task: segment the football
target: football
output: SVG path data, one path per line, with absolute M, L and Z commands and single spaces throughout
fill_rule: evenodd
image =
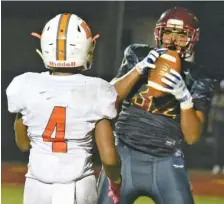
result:
M 170 69 L 173 69 L 179 73 L 181 72 L 181 59 L 179 55 L 176 51 L 170 50 L 168 50 L 159 57 L 155 63 L 156 67 L 155 69 L 151 69 L 148 77 L 148 81 L 156 83 L 164 87 L 168 87 L 161 81 L 161 77 L 162 79 L 166 73 L 170 71 Z M 150 83 L 150 87 L 149 92 L 150 95 L 156 97 L 164 96 L 167 93 L 158 90 L 154 88 L 153 87 L 152 83 Z

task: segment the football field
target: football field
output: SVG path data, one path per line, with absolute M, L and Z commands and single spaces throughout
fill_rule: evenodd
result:
M 224 204 L 224 175 L 215 176 L 211 176 L 210 172 L 204 171 L 190 171 L 190 178 L 192 183 L 195 200 L 195 204 Z M 22 204 L 23 196 L 23 191 L 24 175 L 26 171 L 26 166 L 19 164 L 2 164 L 2 184 L 1 189 L 2 193 L 1 194 L 1 204 Z M 154 204 L 149 198 L 141 197 L 136 200 L 135 204 Z
M 2 186 L 2 198 L 1 203 L 4 204 L 22 204 L 23 188 L 15 185 L 8 185 L 6 184 Z M 214 197 L 196 196 L 195 199 L 195 204 L 223 204 L 224 202 L 224 197 Z M 149 198 L 141 197 L 134 203 L 137 204 L 153 204 L 153 203 Z

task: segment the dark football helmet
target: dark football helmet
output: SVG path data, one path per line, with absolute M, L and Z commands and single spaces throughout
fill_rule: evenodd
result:
M 154 32 L 156 44 L 157 47 L 160 48 L 162 44 L 162 39 L 163 33 L 166 29 L 171 28 L 174 30 L 177 29 L 181 29 L 188 37 L 187 45 L 180 50 L 181 57 L 185 58 L 191 56 L 194 47 L 196 43 L 199 39 L 199 33 L 200 31 L 198 23 L 199 23 L 197 17 L 188 10 L 184 8 L 179 7 L 175 7 L 173 8 L 168 10 L 163 13 L 157 22 L 156 25 Z

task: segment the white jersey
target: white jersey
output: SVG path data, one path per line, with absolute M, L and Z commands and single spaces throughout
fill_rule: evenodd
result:
M 26 73 L 15 77 L 8 87 L 6 91 L 8 99 L 8 110 L 13 113 L 22 113 L 23 122 L 28 128 L 28 135 L 31 141 L 31 147 L 28 168 L 28 172 L 26 176 L 48 183 L 66 183 L 93 173 L 92 163 L 91 159 L 92 155 L 92 132 L 97 121 L 105 117 L 111 119 L 115 117 L 117 113 L 115 106 L 117 95 L 114 87 L 109 83 L 99 78 L 93 77 L 89 77 L 79 74 L 68 76 L 52 76 L 47 72 L 42 73 Z

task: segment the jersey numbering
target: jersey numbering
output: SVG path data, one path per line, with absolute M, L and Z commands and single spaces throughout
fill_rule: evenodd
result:
M 43 141 L 46 142 L 52 142 L 52 152 L 63 153 L 67 152 L 67 144 L 65 140 L 65 131 L 66 113 L 66 109 L 65 107 L 55 106 L 52 112 L 46 127 L 44 132 L 42 136 L 43 136 Z M 53 138 L 51 137 L 53 133 L 55 128 L 56 128 L 56 131 L 55 138 Z

